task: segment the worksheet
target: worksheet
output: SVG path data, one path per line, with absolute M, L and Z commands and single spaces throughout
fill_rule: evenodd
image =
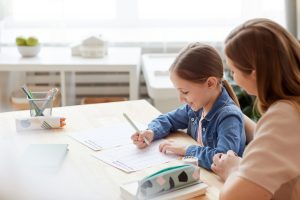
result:
M 96 158 L 101 160 L 104 162 L 122 170 L 126 172 L 131 172 L 141 170 L 152 166 L 157 165 L 178 159 L 178 156 L 171 154 L 164 154 L 159 151 L 159 144 L 164 140 L 160 140 L 150 144 L 149 146 L 143 149 L 139 149 L 133 144 L 131 144 L 114 148 L 101 151 L 96 153 L 95 156 Z
M 132 126 L 128 123 L 121 123 L 117 124 L 104 127 L 85 130 L 83 131 L 70 134 L 71 138 L 72 137 L 83 144 L 96 151 L 108 148 L 125 145 L 132 143 L 131 136 L 132 134 L 136 132 Z

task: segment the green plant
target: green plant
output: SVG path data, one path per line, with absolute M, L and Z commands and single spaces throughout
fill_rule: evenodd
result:
M 255 97 L 250 95 L 244 90 L 239 87 L 234 81 L 232 76 L 231 75 L 229 70 L 227 68 L 225 71 L 225 79 L 229 82 L 238 98 L 242 112 L 250 118 L 255 121 L 259 121 L 258 120 L 260 117 L 260 115 L 257 110 L 254 106 L 255 102 Z

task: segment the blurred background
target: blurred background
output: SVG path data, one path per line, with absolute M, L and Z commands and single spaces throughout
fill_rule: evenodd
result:
M 156 82 L 162 82 L 158 87 L 151 88 L 150 78 L 144 77 L 151 73 L 144 68 L 155 66 L 159 69 L 160 65 L 162 71 L 166 71 L 173 58 L 180 49 L 189 42 L 198 41 L 210 44 L 217 48 L 222 56 L 223 41 L 231 30 L 238 25 L 249 19 L 260 17 L 272 19 L 286 28 L 297 37 L 299 4 L 298 0 L 172 0 L 0 0 L 0 60 L 7 59 L 5 63 L 0 61 L 0 111 L 6 111 L 17 109 L 12 101 L 12 94 L 24 83 L 33 87 L 46 86 L 60 86 L 59 72 L 34 72 L 1 70 L 1 66 L 6 66 L 10 64 L 9 57 L 19 58 L 14 55 L 6 53 L 8 48 L 16 48 L 15 39 L 21 36 L 27 37 L 32 36 L 37 37 L 42 47 L 40 54 L 35 58 L 29 59 L 38 59 L 41 64 L 47 57 L 45 49 L 53 47 L 65 48 L 71 51 L 72 45 L 80 44 L 83 40 L 92 36 L 100 37 L 104 41 L 108 48 L 119 47 L 140 48 L 140 63 L 141 67 L 138 90 L 138 99 L 143 98 L 154 104 L 160 111 L 165 112 L 170 110 L 178 105 L 176 93 L 167 82 L 168 77 L 157 73 Z M 100 102 L 105 98 L 130 99 L 130 88 L 128 74 L 115 71 L 111 72 L 70 72 L 66 73 L 67 96 L 66 105 L 73 105 L 83 103 L 88 97 L 93 102 Z M 252 97 L 247 99 L 244 106 L 252 105 Z M 109 81 L 104 82 L 99 80 L 109 76 Z M 70 52 L 64 59 L 68 60 L 72 57 Z M 149 90 L 157 89 L 155 94 Z M 162 54 L 166 57 L 156 57 Z M 37 61 L 27 60 L 28 63 Z M 238 92 L 244 93 L 236 88 Z
M 297 1 L 285 0 L 212 0 L 208 1 L 202 0 L 0 0 L 1 10 L 0 9 L 1 28 L 1 44 L 13 44 L 16 36 L 20 34 L 31 34 L 38 35 L 40 39 L 44 44 L 51 45 L 66 45 L 73 42 L 77 42 L 81 38 L 90 34 L 103 34 L 112 44 L 139 44 L 144 43 L 145 46 L 155 42 L 164 45 L 169 42 L 184 42 L 196 40 L 210 41 L 214 42 L 219 41 L 223 41 L 225 37 L 234 27 L 248 19 L 259 17 L 264 17 L 272 19 L 286 27 L 288 26 L 287 14 L 292 14 Z

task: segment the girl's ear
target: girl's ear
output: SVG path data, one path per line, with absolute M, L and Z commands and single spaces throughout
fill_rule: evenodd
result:
M 207 80 L 207 84 L 208 88 L 212 88 L 216 86 L 218 82 L 217 78 L 213 77 L 209 77 Z

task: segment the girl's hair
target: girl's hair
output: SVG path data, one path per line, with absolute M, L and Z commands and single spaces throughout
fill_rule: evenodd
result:
M 225 80 L 223 80 L 223 65 L 222 60 L 217 51 L 213 47 L 203 44 L 197 42 L 195 43 L 190 43 L 187 47 L 183 48 L 173 63 L 170 68 L 170 72 L 174 72 L 182 79 L 197 83 L 203 83 L 210 77 L 215 77 L 219 79 L 219 83 L 223 84 L 230 96 L 238 107 L 239 105 L 238 99 L 229 83 Z
M 267 19 L 254 19 L 246 22 L 231 32 L 225 42 L 225 55 L 235 64 L 233 65 L 245 74 L 249 74 L 254 70 L 256 70 L 256 82 L 258 94 L 258 99 L 257 103 L 259 112 L 262 114 L 275 102 L 281 100 L 286 100 L 292 103 L 300 113 L 300 46 L 297 40 L 293 36 L 277 23 Z

